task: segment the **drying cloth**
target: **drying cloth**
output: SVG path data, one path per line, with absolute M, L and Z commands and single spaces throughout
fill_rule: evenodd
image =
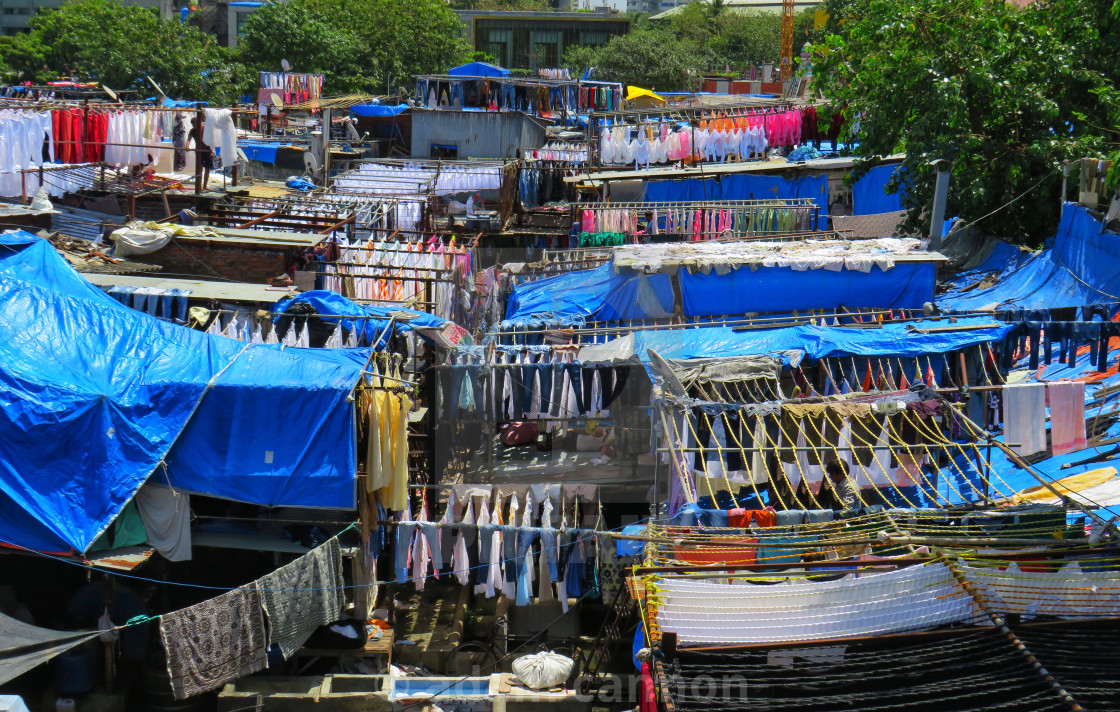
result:
M 60 654 L 98 635 L 98 631 L 57 631 L 36 627 L 7 616 L 0 614 L 0 683 L 5 683 Z
M 338 620 L 346 599 L 342 572 L 341 549 L 337 538 L 332 538 L 307 554 L 263 577 L 257 581 L 263 606 L 269 620 L 269 642 L 279 645 L 285 660 L 298 650 L 318 627 Z
M 260 671 L 267 666 L 265 625 L 260 593 L 255 582 L 190 607 L 162 615 L 160 622 L 160 634 L 166 653 L 172 689 L 176 699 L 183 699 L 220 687 L 227 682 Z
M 1084 408 L 1084 382 L 1055 382 L 1049 384 L 1049 392 L 1051 423 L 1051 440 L 1053 455 L 1059 455 L 1078 451 L 1087 448 Z
M 184 492 L 178 492 L 169 487 L 148 481 L 138 491 L 134 499 L 147 535 L 147 542 L 156 548 L 162 556 L 170 561 L 183 561 L 192 559 L 190 520 L 190 497 Z
M 1003 390 L 1004 424 L 1004 442 L 1012 445 L 1012 449 L 1021 456 L 1028 456 L 1046 449 L 1045 431 L 1045 392 L 1046 384 L 1042 383 L 1008 384 Z

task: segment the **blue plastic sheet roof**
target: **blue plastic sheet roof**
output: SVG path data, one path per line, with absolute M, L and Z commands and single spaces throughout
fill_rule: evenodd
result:
M 509 300 L 504 327 L 523 325 L 534 319 L 572 323 L 581 323 L 587 320 L 613 321 L 667 316 L 673 311 L 673 298 L 670 278 L 666 275 L 621 275 L 616 273 L 611 262 L 596 268 L 572 272 L 519 285 L 514 288 Z
M 356 105 L 351 107 L 351 117 L 386 117 L 399 115 L 410 108 L 408 104 L 388 105 L 371 104 L 367 105 Z
M 814 360 L 827 357 L 856 356 L 890 356 L 911 357 L 944 353 L 970 346 L 1002 339 L 1011 327 L 984 317 L 960 318 L 951 326 L 972 327 L 989 324 L 988 328 L 924 334 L 912 330 L 913 322 L 884 323 L 881 328 L 851 328 L 809 325 L 774 329 L 737 330 L 726 326 L 691 329 L 634 331 L 634 354 L 644 362 L 649 359 L 647 351 L 652 349 L 665 359 L 762 355 L 791 350 L 803 351 L 806 358 Z M 943 327 L 951 325 L 944 321 L 934 321 L 924 325 Z
M 310 350 L 251 345 L 185 328 L 129 309 L 80 277 L 49 243 L 25 232 L 0 234 L 0 320 L 9 335 L 0 341 L 0 542 L 45 551 L 85 551 L 152 474 L 183 490 L 264 505 L 353 508 L 356 464 L 354 409 L 348 398 L 368 359 L 369 350 Z
M 679 270 L 678 275 L 685 316 L 707 316 L 727 314 L 768 313 L 796 310 L 829 309 L 847 307 L 917 309 L 934 298 L 936 269 L 933 263 L 898 262 L 886 272 L 876 265 L 867 274 L 850 270 L 832 271 L 823 269 L 800 271 L 787 267 L 740 268 L 722 275 L 714 270 L 707 274 Z
M 452 76 L 475 77 L 506 77 L 510 76 L 510 70 L 496 65 L 484 62 L 472 62 L 449 69 L 448 74 Z
M 1120 236 L 1111 232 L 1103 232 L 1101 223 L 1085 208 L 1067 202 L 1052 247 L 1017 265 L 1022 258 L 1008 251 L 993 251 L 993 255 L 983 266 L 989 270 L 1004 269 L 998 283 L 989 288 L 969 291 L 953 291 L 939 298 L 937 303 L 943 310 L 960 312 L 987 309 L 1045 309 L 1115 302 L 1120 294 Z
M 356 330 L 365 336 L 365 342 L 380 348 L 386 345 L 389 335 L 385 330 L 392 321 L 395 330 L 408 332 L 420 327 L 440 329 L 449 323 L 447 319 L 423 312 L 396 306 L 386 307 L 371 305 L 360 305 L 332 290 L 314 290 L 281 300 L 274 305 L 273 314 L 281 314 L 294 304 L 309 303 L 326 322 L 341 323 L 345 329 L 352 332 Z M 392 313 L 406 314 L 408 320 L 392 318 Z M 370 319 L 339 318 L 335 317 L 354 317 L 368 314 Z
M 722 274 L 714 270 L 707 274 L 677 270 L 684 316 L 691 317 L 752 313 L 779 313 L 809 309 L 832 309 L 840 307 L 919 308 L 934 297 L 935 268 L 932 263 L 900 262 L 885 272 L 876 265 L 870 272 L 817 270 L 797 271 L 789 267 L 738 268 Z M 665 274 L 644 275 L 625 270 L 619 275 L 612 261 L 594 269 L 577 271 L 516 286 L 509 300 L 504 328 L 523 326 L 534 320 L 552 325 L 582 323 L 589 320 L 608 321 L 663 317 L 673 312 L 673 292 L 670 277 Z

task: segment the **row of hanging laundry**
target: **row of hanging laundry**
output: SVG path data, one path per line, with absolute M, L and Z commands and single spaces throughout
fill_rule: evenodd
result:
M 425 241 L 368 241 L 363 244 L 348 246 L 338 245 L 329 252 L 319 255 L 316 263 L 320 276 L 320 288 L 333 290 L 351 298 L 364 301 L 412 302 L 425 311 L 452 320 L 462 311 L 464 300 L 470 301 L 469 291 L 473 267 L 473 256 L 470 250 L 458 246 L 454 237 L 446 244 L 435 235 Z
M 581 233 L 591 235 L 605 233 L 629 236 L 638 234 L 668 236 L 687 241 L 713 240 L 725 236 L 743 236 L 789 233 L 813 230 L 814 205 L 789 206 L 777 206 L 670 208 L 651 205 L 645 208 L 619 208 L 604 204 L 583 207 L 579 224 Z M 580 246 L 605 243 L 588 240 L 582 242 Z M 619 241 L 604 244 L 623 244 Z
M 748 405 L 703 403 L 668 415 L 670 448 L 680 476 L 689 480 L 693 496 L 737 489 L 748 498 L 737 506 L 803 507 L 807 499 L 815 509 L 833 463 L 843 463 L 842 478 L 853 484 L 852 499 L 899 507 L 930 507 L 945 501 L 972 501 L 985 496 L 986 486 L 970 460 L 977 448 L 950 440 L 957 416 L 937 401 L 922 401 L 915 393 L 893 393 L 803 404 L 799 401 Z M 941 487 L 953 490 L 950 495 L 939 491 L 938 468 L 945 463 L 955 480 L 946 477 Z
M 322 94 L 324 75 L 287 72 L 276 72 L 260 71 L 259 76 L 259 85 L 260 89 L 258 103 L 263 104 L 271 104 L 271 92 L 279 93 L 284 104 L 297 104 L 319 98 Z
M 766 131 L 762 126 L 727 130 L 709 130 L 686 127 L 671 129 L 667 123 L 661 123 L 659 127 L 648 125 L 637 127 L 616 126 L 602 129 L 599 143 L 600 163 L 606 165 L 623 165 L 633 163 L 636 168 L 657 164 L 681 161 L 688 159 L 726 162 L 761 159 L 770 145 Z
M 421 500 L 418 518 L 413 522 L 408 509 L 402 511 L 391 546 L 397 583 L 412 582 L 421 590 L 429 576 L 448 575 L 486 597 L 502 595 L 523 606 L 537 600 L 558 600 L 566 611 L 569 598 L 598 598 L 604 589 L 615 590 L 620 584 L 621 566 L 613 537 L 602 529 L 601 505 L 596 504 L 596 485 L 520 485 L 516 486 L 456 485 L 452 491 L 443 518 L 430 522 L 427 498 Z M 592 528 L 582 528 L 584 518 L 595 517 Z M 390 548 L 387 536 L 382 547 Z
M 585 367 L 575 359 L 575 349 L 550 349 L 538 355 L 527 349 L 502 347 L 488 363 L 482 363 L 470 356 L 454 355 L 457 361 L 439 369 L 436 408 L 441 417 L 454 421 L 461 412 L 475 412 L 499 420 L 517 420 L 523 418 L 609 418 L 611 408 L 625 388 L 630 371 L 630 366 L 615 367 L 603 366 Z
M 292 562 L 252 582 L 191 606 L 158 616 L 160 639 L 165 652 L 173 696 L 180 700 L 220 688 L 231 681 L 268 668 L 268 651 L 275 646 L 287 660 L 320 628 L 340 620 L 347 601 L 339 539 L 333 538 Z
M 247 343 L 254 344 L 282 345 L 295 348 L 311 348 L 311 320 L 301 317 L 294 318 L 283 334 L 279 334 L 275 322 L 268 328 L 247 313 L 238 311 L 229 316 L 223 323 L 222 312 L 215 314 L 206 329 L 206 333 L 223 336 Z M 330 325 L 330 334 L 321 348 L 357 348 L 361 345 L 358 330 L 347 330 L 340 324 Z

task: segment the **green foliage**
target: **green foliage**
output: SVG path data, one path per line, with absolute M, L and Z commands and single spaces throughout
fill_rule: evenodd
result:
M 224 103 L 234 100 L 245 77 L 243 71 L 232 63 L 213 37 L 176 21 L 162 19 L 155 10 L 125 5 L 115 0 L 71 0 L 57 9 L 41 11 L 30 19 L 32 31 L 27 35 L 8 40 L 3 44 L 4 60 L 24 80 L 40 81 L 62 74 L 95 80 L 116 89 L 149 87 L 143 80 L 144 75 L 150 76 L 170 95 L 201 99 Z
M 547 11 L 549 6 L 546 0 L 457 0 L 451 4 L 455 9 L 470 10 L 503 11 Z
M 934 172 L 926 163 L 940 157 L 953 164 L 947 214 L 983 219 L 978 226 L 986 231 L 1036 244 L 1055 231 L 1062 161 L 1097 154 L 1113 137 L 1118 61 L 1115 19 L 1101 9 L 1109 4 L 1095 0 L 1056 0 L 1022 9 L 995 0 L 829 0 L 830 31 L 813 46 L 814 84 L 858 126 L 856 152 L 865 171 L 881 156 L 902 151 L 911 186 L 905 200 L 912 226 L 924 229 L 922 213 L 931 205 Z M 1032 192 L 1012 207 L 1000 209 L 1028 189 Z
M 565 48 L 564 64 L 580 72 L 590 65 L 598 68 L 597 77 L 664 91 L 697 89 L 703 74 L 744 70 L 752 64 L 777 63 L 780 53 L 781 16 L 774 14 L 751 13 L 729 8 L 723 0 L 710 0 L 706 2 L 693 2 L 683 6 L 666 21 L 646 22 L 644 17 L 634 24 L 629 35 L 612 38 L 607 44 L 597 48 Z
M 27 80 L 36 83 L 42 83 L 52 79 L 57 75 L 46 66 L 48 48 L 43 45 L 41 37 L 36 33 L 29 32 L 0 37 L 0 71 L 15 76 L 11 77 L 17 81 Z
M 608 43 L 597 49 L 583 48 L 565 49 L 564 63 L 573 70 L 573 74 L 582 73 L 589 66 L 597 67 L 595 78 L 635 85 L 657 91 L 691 90 L 696 88 L 700 79 L 699 67 L 703 66 L 703 55 L 692 42 L 680 39 L 671 31 L 659 29 L 643 29 L 612 38 Z
M 251 15 L 244 25 L 238 53 L 246 64 L 263 68 L 278 67 L 281 59 L 288 59 L 295 71 L 326 73 L 326 92 L 362 91 L 386 92 L 409 82 L 411 75 L 442 72 L 467 60 L 472 52 L 459 35 L 460 22 L 454 12 L 441 0 L 288 0 L 270 3 Z
M 294 0 L 270 3 L 253 14 L 246 23 L 240 47 L 234 53 L 218 45 L 217 39 L 177 20 L 162 19 L 156 11 L 124 4 L 122 0 L 69 0 L 56 10 L 42 10 L 31 19 L 31 33 L 0 38 L 0 72 L 7 71 L 15 81 L 43 82 L 61 76 L 95 80 L 115 89 L 135 88 L 148 95 L 152 90 L 143 77 L 150 76 L 169 96 L 226 103 L 254 90 L 257 70 L 279 70 L 281 59 L 288 59 L 295 71 L 325 73 L 327 93 L 358 91 L 390 93 L 417 73 L 440 72 L 471 58 L 472 52 L 459 36 L 460 24 L 454 12 L 441 0 Z

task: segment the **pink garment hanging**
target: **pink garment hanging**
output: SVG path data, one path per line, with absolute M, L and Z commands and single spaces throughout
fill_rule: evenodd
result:
M 1053 455 L 1060 455 L 1078 451 L 1087 448 L 1084 409 L 1084 396 L 1085 386 L 1084 382 L 1051 382 L 1048 386 L 1051 422 L 1051 439 Z

